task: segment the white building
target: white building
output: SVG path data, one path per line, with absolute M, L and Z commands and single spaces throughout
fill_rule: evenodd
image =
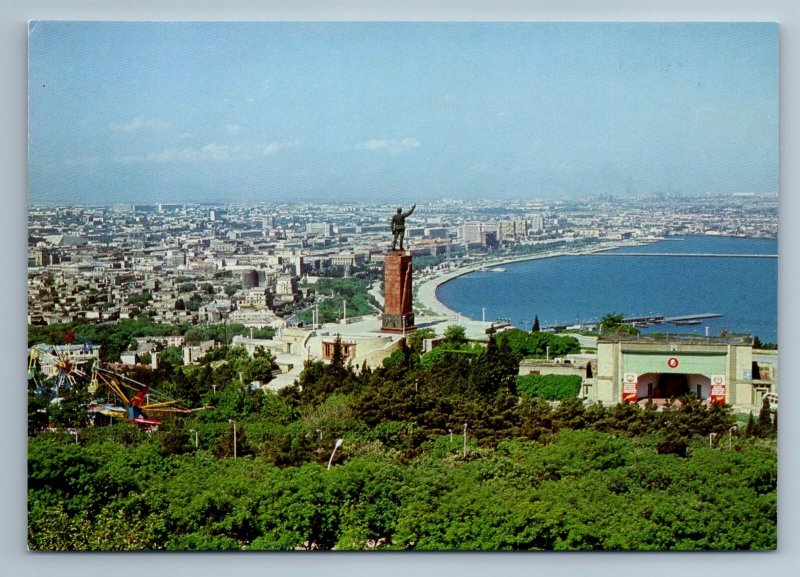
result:
M 314 222 L 306 224 L 306 233 L 310 235 L 314 234 L 323 237 L 329 237 L 333 236 L 333 227 L 330 223 L 324 222 Z
M 467 223 L 462 226 L 462 241 L 466 244 L 477 244 L 481 243 L 482 223 Z

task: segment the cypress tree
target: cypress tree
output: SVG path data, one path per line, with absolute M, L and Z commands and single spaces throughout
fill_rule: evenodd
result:
M 540 325 L 538 317 L 536 314 L 533 325 L 532 330 L 533 333 L 537 333 L 540 332 Z
M 752 437 L 756 435 L 756 426 L 754 418 L 752 412 L 748 416 L 747 425 L 746 423 L 745 433 L 746 437 Z
M 337 334 L 333 344 L 333 349 L 331 357 L 331 372 L 338 374 L 343 371 L 345 363 L 343 349 L 341 341 L 341 336 Z
M 769 399 L 765 397 L 762 402 L 762 405 L 759 413 L 757 426 L 758 436 L 765 436 L 769 435 L 772 428 L 772 418 Z

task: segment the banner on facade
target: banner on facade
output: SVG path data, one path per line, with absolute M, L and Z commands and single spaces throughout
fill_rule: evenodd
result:
M 713 404 L 721 404 L 725 402 L 726 390 L 725 378 L 724 375 L 711 375 L 711 381 L 710 402 Z
M 625 373 L 623 377 L 623 393 L 622 398 L 623 402 L 636 402 L 638 399 L 638 376 L 634 373 Z

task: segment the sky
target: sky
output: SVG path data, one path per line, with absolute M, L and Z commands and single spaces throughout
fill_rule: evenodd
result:
M 778 192 L 778 25 L 771 23 L 664 23 L 228 22 L 138 22 L 40 21 L 29 24 L 29 203 L 34 204 L 87 204 L 179 202 L 269 203 L 297 201 L 421 201 L 445 198 L 571 198 L 598 195 Z

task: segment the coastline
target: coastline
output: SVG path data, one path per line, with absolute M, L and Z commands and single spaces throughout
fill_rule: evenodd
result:
M 415 304 L 434 312 L 435 316 L 455 319 L 470 318 L 451 309 L 442 303 L 437 296 L 438 288 L 458 277 L 488 268 L 515 263 L 564 256 L 572 256 L 596 253 L 626 247 L 646 245 L 662 239 L 657 239 L 650 241 L 611 241 L 597 246 L 580 249 L 571 249 L 562 247 L 556 250 L 546 251 L 540 254 L 511 256 L 487 259 L 481 262 L 460 267 L 454 270 L 443 272 L 436 272 L 422 279 L 416 291 Z

